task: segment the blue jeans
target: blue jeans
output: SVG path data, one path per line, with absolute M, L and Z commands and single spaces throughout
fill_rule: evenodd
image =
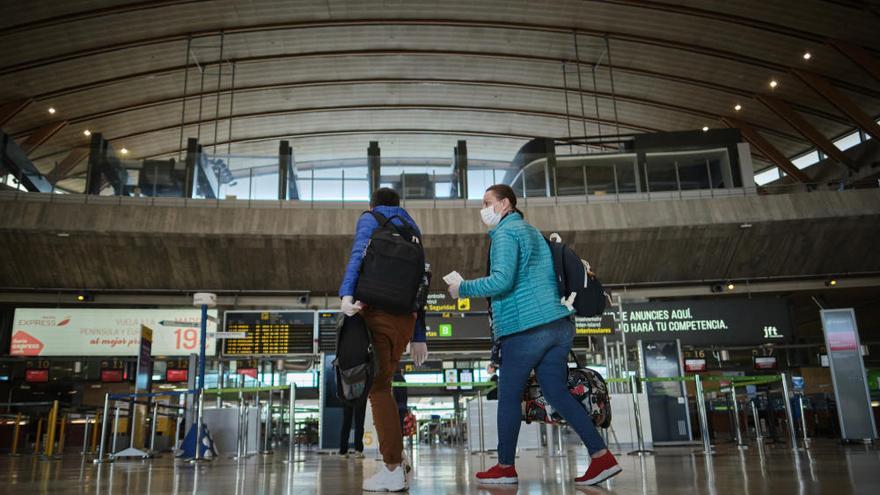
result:
M 581 403 L 571 395 L 567 387 L 567 360 L 572 347 L 575 329 L 571 320 L 567 317 L 525 331 L 506 336 L 501 339 L 501 362 L 498 392 L 498 448 L 499 464 L 513 466 L 521 421 L 521 401 L 531 370 L 535 369 L 538 382 L 545 398 L 575 431 L 587 447 L 589 453 L 593 454 L 606 448 L 605 444 Z

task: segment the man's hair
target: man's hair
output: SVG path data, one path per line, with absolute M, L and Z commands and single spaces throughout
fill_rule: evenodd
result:
M 379 188 L 372 193 L 370 201 L 370 207 L 374 208 L 378 206 L 400 206 L 400 198 L 397 192 L 390 188 Z

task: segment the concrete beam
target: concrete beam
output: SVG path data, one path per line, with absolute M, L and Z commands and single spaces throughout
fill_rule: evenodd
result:
M 827 43 L 830 45 L 877 80 L 880 81 L 880 62 L 866 50 L 859 46 L 840 40 L 830 39 Z
M 47 124 L 39 128 L 26 139 L 21 145 L 21 147 L 25 154 L 29 155 L 65 127 L 67 126 L 68 122 L 66 121 L 60 121 Z
M 34 101 L 32 98 L 23 99 L 10 101 L 0 105 L 0 127 L 2 127 Z
M 749 144 L 761 153 L 765 157 L 790 176 L 800 183 L 806 183 L 810 181 L 805 174 L 801 171 L 780 151 L 755 130 L 755 129 L 745 122 L 732 117 L 722 117 L 721 119 L 724 124 L 730 127 L 740 129 L 743 136 Z
M 874 119 L 860 109 L 857 104 L 841 92 L 836 89 L 833 85 L 824 78 L 816 74 L 794 68 L 791 72 L 799 78 L 846 116 L 861 129 L 875 139 L 880 140 L 880 125 L 877 124 Z
M 785 102 L 775 97 L 767 95 L 757 95 L 757 99 L 760 101 L 778 116 L 788 123 L 826 155 L 845 165 L 849 168 L 855 170 L 854 166 L 847 156 L 817 129 L 813 125 L 808 122 Z

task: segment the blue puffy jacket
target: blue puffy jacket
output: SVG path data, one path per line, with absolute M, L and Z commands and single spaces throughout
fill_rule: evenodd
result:
M 379 225 L 376 219 L 371 214 L 363 214 L 358 220 L 355 231 L 355 238 L 351 249 L 351 253 L 339 291 L 339 297 L 353 296 L 357 285 L 360 269 L 367 245 L 374 231 Z M 404 219 L 417 233 L 421 238 L 421 233 L 418 226 L 406 210 L 400 207 L 384 206 L 378 206 L 372 209 L 386 218 L 390 218 L 396 215 Z M 420 313 L 414 331 L 413 342 L 426 342 L 424 314 Z M 398 225 L 402 225 L 400 218 L 395 218 L 391 221 Z
M 490 259 L 491 271 L 487 277 L 463 281 L 460 287 L 460 297 L 491 297 L 494 336 L 497 338 L 524 331 L 563 318 L 572 314 L 560 301 L 553 265 L 552 255 L 546 241 L 538 230 L 524 221 L 519 213 L 509 213 L 496 227 L 488 232 L 491 238 Z

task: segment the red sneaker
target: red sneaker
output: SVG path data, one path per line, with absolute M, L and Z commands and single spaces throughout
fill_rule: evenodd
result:
M 608 450 L 605 454 L 597 458 L 592 458 L 588 468 L 584 475 L 575 479 L 576 484 L 587 485 L 595 485 L 604 481 L 620 473 L 622 469 L 618 464 L 612 453 Z
M 514 466 L 502 467 L 497 464 L 487 471 L 477 473 L 476 477 L 480 483 L 495 484 L 514 484 L 518 483 L 518 476 Z

